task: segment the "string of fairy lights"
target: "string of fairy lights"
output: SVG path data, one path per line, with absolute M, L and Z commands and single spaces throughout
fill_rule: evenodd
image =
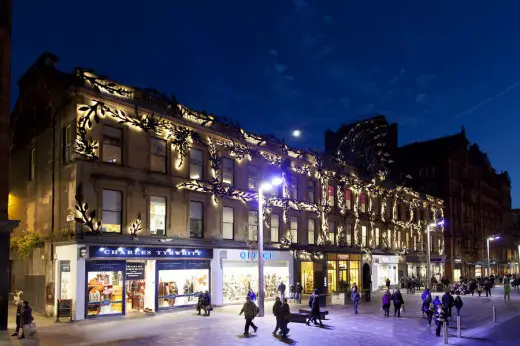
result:
M 167 110 L 159 115 L 146 113 L 134 105 L 132 113 L 95 98 L 88 104 L 78 105 L 77 133 L 75 151 L 83 160 L 98 161 L 99 144 L 88 132 L 104 118 L 156 135 L 168 141 L 177 155 L 176 168 L 180 169 L 189 155 L 190 149 L 194 144 L 207 147 L 212 175 L 210 181 L 186 180 L 176 186 L 181 189 L 211 194 L 216 205 L 223 198 L 234 199 L 246 204 L 258 199 L 257 192 L 241 191 L 222 182 L 222 151 L 226 152 L 237 161 L 261 158 L 281 171 L 282 177 L 282 196 L 266 196 L 264 219 L 268 228 L 272 207 L 282 209 L 282 219 L 287 231 L 281 240 L 282 246 L 291 247 L 292 234 L 288 224 L 290 211 L 305 211 L 315 213 L 320 222 L 317 242 L 318 246 L 334 244 L 334 240 L 327 238 L 329 214 L 333 213 L 340 216 L 341 220 L 337 229 L 337 246 L 346 246 L 346 225 L 348 220 L 353 219 L 353 244 L 368 254 L 375 246 L 375 224 L 378 219 L 389 226 L 393 224 L 393 231 L 381 233 L 381 246 L 388 249 L 393 248 L 407 249 L 403 242 L 399 243 L 397 233 L 403 230 L 422 242 L 428 222 L 414 217 L 414 210 L 421 207 L 430 211 L 434 222 L 443 217 L 442 201 L 426 194 L 423 198 L 418 192 L 400 185 L 392 189 L 384 187 L 382 183 L 386 177 L 387 171 L 377 171 L 372 181 L 364 181 L 351 171 L 350 165 L 337 154 L 334 158 L 334 166 L 323 154 L 290 148 L 281 140 L 249 133 L 233 124 L 227 123 L 226 128 L 235 127 L 232 132 L 236 134 L 236 138 L 201 134 L 206 129 L 219 133 L 219 126 L 224 126 L 212 115 L 195 111 L 177 103 L 174 97 L 169 97 L 153 89 L 128 88 L 102 78 L 85 69 L 76 69 L 76 76 L 83 84 L 102 94 L 114 96 L 128 102 L 132 100 L 136 93 L 144 93 L 163 100 Z M 316 178 L 321 196 L 318 203 L 305 202 L 290 199 L 287 178 L 290 173 Z M 85 203 L 82 199 L 76 201 L 82 223 L 89 232 L 99 232 L 101 221 L 97 223 L 84 212 Z M 370 234 L 368 245 L 362 242 L 361 219 L 368 221 Z M 406 205 L 409 211 L 407 220 L 398 219 L 398 204 Z M 132 234 L 136 235 L 142 230 L 141 223 L 131 225 Z M 334 186 L 334 196 L 329 196 L 329 186 Z M 360 141 L 358 134 L 349 133 L 356 141 Z M 361 199 L 366 203 L 366 210 L 361 210 Z M 377 198 L 379 211 L 374 209 L 374 202 Z M 333 206 L 330 197 L 335 198 L 337 205 Z M 383 152 L 376 153 L 389 161 Z M 347 191 L 351 206 L 347 207 Z M 442 241 L 440 252 L 444 252 L 444 245 Z M 374 162 L 369 162 L 371 168 L 375 167 Z

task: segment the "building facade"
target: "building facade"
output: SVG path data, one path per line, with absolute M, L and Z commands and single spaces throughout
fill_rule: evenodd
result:
M 195 293 L 209 290 L 216 305 L 243 301 L 248 289 L 257 290 L 258 279 L 256 243 L 259 218 L 264 220 L 265 293 L 272 299 L 280 282 L 291 285 L 301 281 L 306 293 L 316 288 L 332 297 L 355 284 L 374 291 L 389 277 L 393 284 L 409 270 L 425 276 L 425 256 L 421 256 L 410 270 L 405 256 L 421 253 L 427 225 L 442 218 L 442 200 L 418 193 L 407 187 L 386 185 L 383 174 L 368 180 L 360 178 L 349 165 L 319 154 L 288 147 L 283 141 L 254 134 L 212 115 L 194 111 L 153 90 L 124 86 L 79 68 L 69 74 L 55 69 L 56 57 L 48 54 L 41 57 L 19 82 L 21 93 L 13 117 L 16 121 L 11 176 L 11 194 L 18 199 L 10 211 L 23 222 L 16 236 L 41 235 L 41 246 L 31 249 L 33 262 L 30 266 L 14 251 L 12 262 L 20 274 L 10 280 L 13 286 L 26 286 L 28 282 L 45 281 L 45 308 L 55 312 L 57 299 L 73 299 L 74 319 L 136 312 L 168 310 L 196 304 Z M 258 215 L 258 186 L 274 177 L 281 178 L 282 184 L 266 194 L 264 215 Z M 433 256 L 442 257 L 444 246 L 441 228 L 433 237 Z M 434 274 L 443 275 L 444 265 L 435 265 Z M 28 132 L 26 125 L 32 121 L 36 126 Z
M 493 273 L 511 271 L 513 265 L 505 255 L 508 251 L 515 251 L 507 240 L 508 233 L 509 211 L 511 207 L 511 199 L 510 195 L 511 185 L 508 172 L 496 173 L 486 156 L 475 143 L 470 145 L 463 128 L 461 133 L 427 141 L 414 143 L 399 148 L 397 152 L 397 163 L 393 179 L 402 179 L 407 176 L 406 184 L 420 192 L 427 193 L 444 200 L 444 214 L 446 218 L 445 239 L 447 260 L 446 273 L 451 280 L 459 280 L 460 276 L 471 277 L 487 275 L 487 237 L 500 235 L 501 239 L 490 242 L 490 256 Z

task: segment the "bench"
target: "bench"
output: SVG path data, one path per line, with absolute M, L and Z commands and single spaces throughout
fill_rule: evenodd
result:
M 307 320 L 310 316 L 310 314 L 303 313 L 299 312 L 300 313 L 291 313 L 290 322 L 293 323 L 306 323 Z
M 330 313 L 326 310 L 320 310 L 320 319 L 325 320 L 327 315 Z M 311 312 L 311 310 L 309 309 L 299 309 L 299 313 L 306 314 L 310 316 Z

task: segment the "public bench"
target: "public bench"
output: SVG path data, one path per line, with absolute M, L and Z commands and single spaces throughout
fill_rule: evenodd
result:
M 325 320 L 327 315 L 330 313 L 326 310 L 320 310 L 320 319 Z M 310 316 L 311 314 L 311 310 L 309 309 L 299 309 L 299 313 L 301 313 L 306 314 Z

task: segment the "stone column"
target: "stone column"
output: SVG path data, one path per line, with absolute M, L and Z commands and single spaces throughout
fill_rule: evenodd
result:
M 10 267 L 10 260 L 9 255 L 10 251 L 10 234 L 14 228 L 18 226 L 18 221 L 11 221 L 1 220 L 0 223 L 0 330 L 7 330 L 8 318 L 9 293 L 10 273 L 9 271 Z

